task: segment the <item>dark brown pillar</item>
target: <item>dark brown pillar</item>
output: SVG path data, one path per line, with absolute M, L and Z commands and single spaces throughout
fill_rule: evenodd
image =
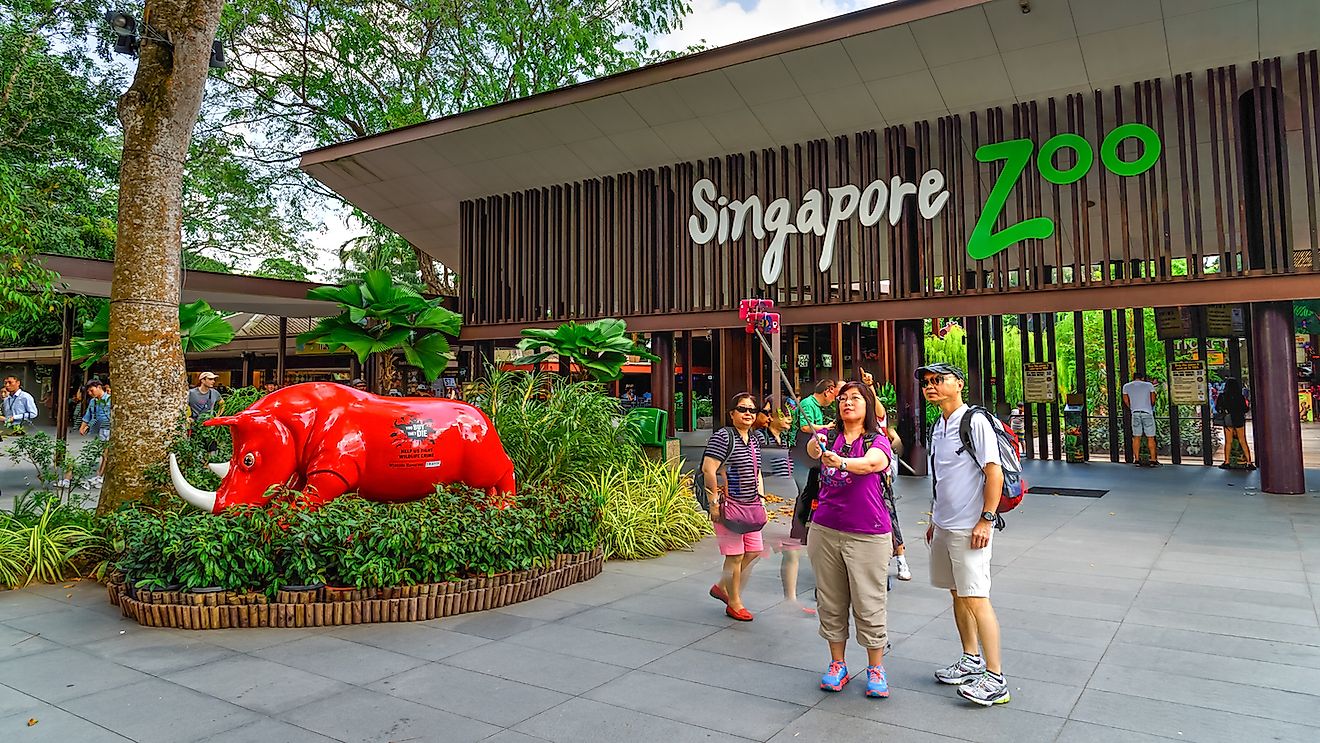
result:
M 967 384 L 965 390 L 965 399 L 969 402 L 985 406 L 987 401 L 984 391 L 984 380 L 982 372 L 983 363 L 981 346 L 980 323 L 978 317 L 963 317 L 962 322 L 965 333 L 965 340 L 967 352 Z
M 652 403 L 655 408 L 669 412 L 666 435 L 671 437 L 675 435 L 675 419 L 674 394 L 675 371 L 674 334 L 670 332 L 657 332 L 651 334 L 651 352 L 661 359 L 651 364 L 651 381 Z
M 1251 336 L 1253 340 L 1252 373 L 1250 392 L 1256 443 L 1255 459 L 1259 462 L 1262 491 L 1275 494 L 1301 494 L 1305 492 L 1304 468 L 1301 453 L 1301 431 L 1295 377 L 1294 321 L 1292 302 L 1254 303 L 1251 314 Z
M 861 371 L 864 367 L 862 353 L 862 323 L 856 323 L 849 323 L 846 327 L 846 334 L 848 345 L 848 353 L 851 358 L 851 379 L 861 381 Z
M 693 336 L 692 331 L 683 331 L 683 367 L 684 381 L 683 385 L 684 403 L 684 423 L 682 431 L 692 431 L 696 429 L 695 419 L 694 384 L 695 365 L 693 345 Z
M 245 387 L 252 385 L 252 354 L 248 352 L 241 353 L 241 384 L 237 386 Z
M 843 362 L 844 351 L 843 332 L 843 325 L 838 322 L 829 326 L 829 345 L 831 356 L 832 366 L 829 372 L 830 376 L 840 382 L 847 380 L 847 371 Z
M 895 371 L 893 381 L 896 393 L 897 425 L 903 444 L 903 458 L 912 469 L 914 475 L 924 477 L 927 473 L 927 458 L 924 446 L 924 427 L 925 401 L 914 373 L 922 365 L 924 356 L 924 320 L 904 320 L 895 323 Z M 899 467 L 900 474 L 908 474 L 905 468 Z
M 283 385 L 287 383 L 285 379 L 286 371 L 287 318 L 280 316 L 278 324 L 278 334 L 276 368 L 276 377 L 278 385 Z
M 61 341 L 61 357 L 57 387 L 55 391 L 56 407 L 54 411 L 57 441 L 67 441 L 69 422 L 69 389 L 73 376 L 71 353 L 71 339 L 74 331 L 75 309 L 71 300 L 66 299 L 63 310 Z
M 752 376 L 753 351 L 760 354 L 759 343 L 741 328 L 716 330 L 711 333 L 719 335 L 716 359 L 716 378 L 718 382 L 718 392 L 713 402 L 715 428 L 726 425 L 729 399 L 732 395 L 745 391 L 755 393 L 751 390 Z M 759 348 L 753 349 L 752 343 L 757 343 Z

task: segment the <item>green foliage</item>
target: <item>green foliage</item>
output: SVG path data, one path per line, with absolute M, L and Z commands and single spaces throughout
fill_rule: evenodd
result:
M 30 491 L 15 497 L 13 505 L 9 511 L 0 510 L 0 585 L 10 588 L 17 588 L 32 582 L 54 582 L 63 580 L 69 575 L 79 572 L 79 566 L 97 557 L 105 543 L 92 527 L 90 512 L 61 502 L 59 496 L 51 493 L 34 493 Z
M 607 394 L 601 385 L 590 382 L 571 382 L 551 375 L 501 371 L 490 368 L 485 379 L 476 383 L 469 399 L 489 416 L 515 466 L 519 488 L 580 483 L 618 463 L 639 460 L 641 453 L 632 431 L 625 425 L 619 401 Z
M 221 346 L 234 340 L 235 331 L 219 312 L 213 310 L 204 299 L 179 306 L 180 334 L 184 353 L 200 352 Z M 72 359 L 81 361 L 84 369 L 91 367 L 108 355 L 109 339 L 110 307 L 106 302 L 94 318 L 83 325 L 83 334 L 71 340 Z
M 76 457 L 71 455 L 66 441 L 60 441 L 41 430 L 32 430 L 21 436 L 12 437 L 7 452 L 14 463 L 30 465 L 35 470 L 40 488 L 52 491 L 66 498 L 70 496 L 73 487 L 98 469 L 100 457 L 107 444 L 95 438 L 87 441 Z
M 204 426 L 205 422 L 216 416 L 214 412 L 204 414 L 193 422 L 185 410 L 178 419 L 167 452 L 175 454 L 181 471 L 189 483 L 206 490 L 216 490 L 221 479 L 208 468 L 207 463 L 228 461 L 232 456 L 232 430 L 226 426 Z M 224 399 L 223 415 L 234 415 L 246 409 L 263 396 L 263 392 L 254 386 L 233 389 Z M 176 502 L 166 462 L 162 461 L 147 467 L 147 480 L 164 495 L 167 502 Z
M 212 587 L 273 593 L 279 586 L 326 584 L 374 588 L 451 580 L 547 565 L 557 554 L 595 549 L 602 505 L 592 494 L 545 488 L 523 488 L 515 505 L 503 509 L 491 507 L 485 492 L 453 485 L 418 501 L 394 504 L 367 501 L 350 495 L 311 509 L 295 495 L 268 508 L 231 508 L 220 514 L 173 510 L 157 511 L 133 502 L 101 521 L 111 550 L 110 564 L 143 589 Z
M 524 339 L 516 347 L 525 354 L 513 362 L 517 364 L 539 364 L 554 356 L 569 359 L 587 374 L 599 381 L 612 381 L 622 378 L 622 366 L 627 363 L 631 355 L 653 362 L 660 362 L 659 358 L 626 336 L 626 321 L 606 317 L 586 324 L 570 321 L 553 330 L 525 329 L 521 332 Z
M 407 364 L 421 369 L 426 379 L 436 379 L 448 363 L 450 350 L 448 337 L 457 337 L 461 329 L 462 317 L 442 306 L 442 299 L 426 299 L 410 287 L 398 285 L 386 270 L 367 271 L 362 280 L 341 286 L 321 286 L 308 291 L 307 298 L 338 303 L 343 310 L 339 315 L 322 319 L 310 330 L 297 336 L 300 343 L 323 342 L 335 349 L 349 348 L 363 364 L 372 353 L 402 351 Z
M 683 549 L 713 532 L 709 517 L 699 508 L 693 492 L 693 478 L 667 463 L 645 459 L 617 464 L 588 479 L 587 492 L 604 502 L 601 530 L 601 543 L 606 556 L 627 559 L 644 559 L 658 557 L 670 550 Z

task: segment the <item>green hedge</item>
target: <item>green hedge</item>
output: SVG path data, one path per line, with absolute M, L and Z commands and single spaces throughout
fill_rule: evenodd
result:
M 519 493 L 516 506 L 503 509 L 490 507 L 485 492 L 454 485 L 413 503 L 385 504 L 347 495 L 311 510 L 297 498 L 264 508 L 238 507 L 217 515 L 188 510 L 157 510 L 131 503 L 101 522 L 112 551 L 109 563 L 140 588 L 159 589 L 176 586 L 186 589 L 215 587 L 272 594 L 281 586 L 319 584 L 373 588 L 453 580 L 547 565 L 558 554 L 587 551 L 597 547 L 602 503 L 597 494 L 550 487 L 526 488 Z

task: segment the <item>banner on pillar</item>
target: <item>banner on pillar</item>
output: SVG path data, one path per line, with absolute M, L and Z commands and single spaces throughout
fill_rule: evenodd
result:
M 1057 398 L 1057 391 L 1056 370 L 1054 364 L 1049 362 L 1028 362 L 1023 364 L 1023 379 L 1024 401 L 1030 403 L 1054 403 Z
M 1203 361 L 1184 361 L 1171 363 L 1169 369 L 1169 389 L 1171 401 L 1176 405 L 1202 405 L 1208 403 L 1209 399 L 1206 366 Z

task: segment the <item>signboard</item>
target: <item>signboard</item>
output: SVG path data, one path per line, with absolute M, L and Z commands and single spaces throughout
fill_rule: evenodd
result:
M 1169 390 L 1171 401 L 1176 405 L 1202 405 L 1208 403 L 1209 399 L 1206 368 L 1204 363 L 1200 361 L 1171 362 L 1169 370 Z
M 295 349 L 295 355 L 323 355 L 332 353 L 330 345 L 324 343 L 316 342 L 303 343 L 297 342 Z
M 822 368 L 832 368 L 832 355 L 827 353 L 828 354 L 821 354 L 821 364 Z
M 1207 361 L 1210 366 L 1225 366 L 1227 362 L 1225 353 L 1221 351 L 1207 351 Z
M 1240 338 L 1245 336 L 1245 314 L 1243 308 L 1237 305 L 1211 305 L 1204 308 L 1205 320 L 1205 332 L 1208 337 Z
M 1158 307 L 1154 309 L 1157 337 L 1161 340 L 1167 340 L 1193 338 L 1197 336 L 1197 332 L 1193 308 L 1187 307 Z
M 808 354 L 798 354 L 797 360 L 797 364 L 799 368 L 806 368 L 810 367 L 810 358 Z
M 1029 362 L 1023 364 L 1023 375 L 1024 401 L 1030 403 L 1052 403 L 1056 401 L 1057 392 L 1056 371 L 1054 364 L 1047 362 Z

